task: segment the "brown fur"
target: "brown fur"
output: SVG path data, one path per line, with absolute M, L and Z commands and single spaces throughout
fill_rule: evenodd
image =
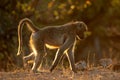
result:
M 84 39 L 84 32 L 87 31 L 87 27 L 85 23 L 83 22 L 78 21 L 78 22 L 67 23 L 67 24 L 56 26 L 50 26 L 40 29 L 36 28 L 35 26 L 30 19 L 26 18 L 25 18 L 21 20 L 18 27 L 18 36 L 19 44 L 18 51 L 17 55 L 20 55 L 22 51 L 22 28 L 25 23 L 29 29 L 30 29 L 32 33 L 30 37 L 30 45 L 32 49 L 33 52 L 29 55 L 24 57 L 24 59 L 28 60 L 32 58 L 34 55 L 34 61 L 32 69 L 32 72 L 36 72 L 43 59 L 43 56 L 44 58 L 46 52 L 45 49 L 46 46 L 50 48 L 51 49 L 58 48 L 57 53 L 56 51 L 56 55 L 52 64 L 52 66 L 50 70 L 50 71 L 54 71 L 53 70 L 57 65 L 60 60 L 61 56 L 62 58 L 63 53 L 66 53 L 68 59 L 70 64 L 70 66 L 73 71 L 73 72 L 77 72 L 75 67 L 74 56 L 74 50 L 76 39 L 76 38 L 80 39 Z

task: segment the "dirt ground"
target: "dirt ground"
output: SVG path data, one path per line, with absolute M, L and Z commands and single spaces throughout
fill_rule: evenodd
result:
M 70 70 L 66 70 L 56 69 L 51 73 L 50 74 L 49 70 L 43 70 L 39 73 L 31 73 L 27 71 L 17 70 L 19 71 L 9 72 L 0 72 L 0 80 L 120 80 L 120 72 L 114 72 L 109 70 L 101 69 L 93 69 L 85 71 L 81 72 L 83 71 L 76 72 L 78 73 L 74 73 Z

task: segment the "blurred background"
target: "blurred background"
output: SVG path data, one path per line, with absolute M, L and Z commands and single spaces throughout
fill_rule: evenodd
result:
M 16 56 L 18 45 L 17 27 L 20 20 L 26 17 L 30 18 L 32 20 L 34 24 L 40 28 L 51 25 L 57 25 L 64 24 L 71 21 L 75 21 L 79 20 L 80 21 L 84 21 L 88 26 L 90 33 L 91 31 L 90 36 L 86 39 L 82 41 L 78 41 L 75 50 L 75 61 L 84 60 L 88 61 L 92 64 L 93 64 L 98 60 L 102 58 L 111 58 L 116 62 L 120 62 L 120 0 L 0 0 L 0 51 L 0 71 L 6 71 L 13 70 L 15 67 L 22 66 L 22 57 L 20 56 Z M 30 53 L 29 44 L 28 40 L 29 40 L 30 33 L 28 29 L 24 27 L 23 29 L 24 49 L 25 55 L 26 55 Z M 48 61 L 52 61 L 54 57 L 55 51 L 52 51 L 48 50 L 49 55 L 48 57 Z

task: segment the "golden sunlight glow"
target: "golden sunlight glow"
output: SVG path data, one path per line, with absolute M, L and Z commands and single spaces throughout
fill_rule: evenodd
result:
M 88 0 L 86 2 L 87 5 L 91 5 L 92 3 Z
M 70 8 L 73 9 L 76 7 L 73 5 L 71 5 Z
M 47 44 L 45 44 L 46 47 L 50 49 L 55 49 L 59 47 L 60 46 L 54 46 Z

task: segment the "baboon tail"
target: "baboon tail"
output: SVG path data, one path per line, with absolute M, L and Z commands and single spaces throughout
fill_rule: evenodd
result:
M 32 33 L 35 32 L 37 32 L 39 29 L 35 27 L 35 26 L 30 19 L 26 18 L 22 19 L 19 23 L 18 28 L 18 39 L 19 43 L 17 56 L 18 54 L 19 56 L 22 52 L 22 44 L 23 46 L 22 37 L 22 29 L 24 25 L 25 24 L 26 24 L 28 28 L 29 28 Z

